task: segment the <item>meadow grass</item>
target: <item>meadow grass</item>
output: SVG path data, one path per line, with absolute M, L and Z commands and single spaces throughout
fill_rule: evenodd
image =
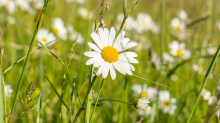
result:
M 44 0 L 45 4 L 37 8 L 35 1 L 27 1 L 30 8 L 16 4 L 14 13 L 7 8 L 8 3 L 3 0 L 0 4 L 0 39 L 1 51 L 0 70 L 1 74 L 0 81 L 0 122 L 18 123 L 20 122 L 55 123 L 80 122 L 109 123 L 148 123 L 205 122 L 210 121 L 214 123 L 220 122 L 219 119 L 218 109 L 212 110 L 212 105 L 219 107 L 218 103 L 211 105 L 211 99 L 215 100 L 214 96 L 218 97 L 220 93 L 219 85 L 220 81 L 220 65 L 219 52 L 220 46 L 219 1 L 208 0 L 162 0 L 158 1 L 142 0 L 85 0 L 84 4 L 81 0 L 69 2 L 65 0 Z M 83 54 L 92 49 L 88 46 L 88 42 L 95 43 L 91 37 L 92 32 L 99 33 L 98 27 L 104 27 L 110 30 L 113 25 L 116 29 L 116 36 L 125 31 L 125 36 L 139 45 L 128 50 L 137 53 L 139 64 L 132 64 L 136 71 L 132 71 L 133 75 L 124 75 L 120 72 L 116 72 L 116 79 L 112 80 L 110 73 L 107 78 L 95 75 L 98 71 L 97 67 L 85 65 L 89 58 Z M 177 17 L 179 10 L 184 10 L 187 14 L 189 21 L 185 21 L 184 36 L 179 36 L 181 31 L 174 31 L 171 26 L 171 22 L 174 17 L 181 18 Z M 137 18 L 140 13 L 145 13 L 149 14 L 153 21 L 159 28 L 159 33 L 154 32 L 153 28 L 140 32 L 141 28 L 143 28 Z M 175 40 L 180 43 L 184 43 L 186 49 L 190 51 L 191 56 L 187 58 L 172 55 L 170 45 Z M 54 34 L 54 39 L 45 44 L 39 40 L 37 35 L 41 28 L 47 29 Z M 149 97 L 151 110 L 146 111 L 135 108 L 136 102 L 142 97 Z M 57 33 L 53 24 L 57 17 L 62 19 L 67 32 L 67 36 L 61 36 Z M 27 99 L 27 92 L 29 85 L 33 80 L 37 89 L 32 89 L 31 94 L 39 96 L 31 96 Z M 164 52 L 167 52 L 175 61 L 165 63 Z M 88 15 L 78 14 L 81 7 L 88 9 Z M 129 29 L 129 17 L 133 17 L 136 23 Z M 208 53 L 211 46 L 216 48 L 214 54 Z M 134 87 L 135 83 L 139 87 L 139 91 L 135 91 Z M 74 26 L 74 31 L 69 30 L 68 25 Z M 118 19 L 119 12 L 123 14 L 122 19 Z M 195 69 L 193 64 L 197 64 L 199 68 Z M 7 84 L 14 92 L 9 91 Z M 168 92 L 169 98 L 164 100 Z M 152 88 L 155 92 L 146 90 Z M 25 102 L 26 100 L 30 100 L 30 104 Z M 79 43 L 81 39 L 84 43 Z

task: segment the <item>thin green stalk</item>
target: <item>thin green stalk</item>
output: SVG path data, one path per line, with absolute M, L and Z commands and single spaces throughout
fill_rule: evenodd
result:
M 41 92 L 38 100 L 37 107 L 37 112 L 36 119 L 36 123 L 40 123 L 40 115 L 42 104 L 42 92 Z
M 193 109 L 187 122 L 188 123 L 189 123 L 192 116 L 196 107 L 200 97 L 202 91 L 204 87 L 209 76 L 212 71 L 214 66 L 215 66 L 216 61 L 220 53 L 220 44 L 219 46 L 216 53 L 215 54 L 215 55 L 211 63 L 205 76 L 204 79 L 203 83 L 198 96 L 193 108 Z
M 69 108 L 68 107 L 62 99 L 61 97 L 51 82 L 42 69 L 39 67 L 48 81 L 55 92 L 57 96 L 58 96 L 61 101 L 65 106 L 68 110 L 69 112 Z
M 102 99 L 98 100 L 98 102 L 105 101 L 111 101 L 118 102 L 130 105 L 135 105 L 133 103 L 125 102 L 120 100 L 110 99 Z
M 99 99 L 102 88 L 103 87 L 104 79 L 103 79 L 99 90 L 98 95 L 96 99 L 95 105 L 91 115 L 90 122 L 91 123 L 92 119 L 94 113 Z
M 74 119 L 73 123 L 77 123 L 76 122 L 79 116 L 82 111 L 82 110 L 86 109 L 84 107 L 86 103 L 86 101 L 88 97 L 89 93 L 91 90 L 92 86 L 94 83 L 97 77 L 96 74 L 93 78 L 92 82 L 91 83 L 91 84 L 88 89 L 85 97 L 80 109 L 78 110 L 77 114 Z
M 25 63 L 23 67 L 21 75 L 19 81 L 16 92 L 15 96 L 11 110 L 11 113 L 10 114 L 12 115 L 15 105 L 18 95 L 18 92 L 22 84 L 22 81 L 24 73 L 25 70 L 31 54 L 32 49 L 34 45 L 34 42 L 36 37 L 41 24 L 42 19 L 44 15 L 51 0 L 45 0 L 44 3 L 44 5 L 39 18 L 38 23 L 35 29 L 34 36 L 33 34 L 32 40 L 30 44 L 29 50 L 27 56 L 26 61 L 25 59 Z M 9 120 L 10 122 L 10 118 L 9 116 Z
M 26 54 L 25 56 L 24 56 L 17 61 L 6 69 L 7 70 L 4 70 L 3 74 L 7 73 L 8 71 L 12 69 L 15 65 L 24 60 L 27 56 Z M 31 54 L 35 53 L 36 51 L 42 48 L 43 47 L 38 47 L 38 48 L 31 52 Z M 45 43 L 46 46 L 50 43 L 53 41 L 48 42 L 46 45 Z

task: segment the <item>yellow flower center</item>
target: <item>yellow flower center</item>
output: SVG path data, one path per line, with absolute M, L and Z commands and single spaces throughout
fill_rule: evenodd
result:
M 141 22 L 142 25 L 146 25 L 146 23 L 143 19 Z
M 9 4 L 7 2 L 5 5 L 5 8 L 9 9 L 7 8 L 9 8 Z
M 42 38 L 42 41 L 46 43 L 47 41 L 47 39 L 46 38 Z
M 178 49 L 180 50 L 177 50 L 177 54 L 180 58 L 183 54 L 182 50 Z
M 76 2 L 76 0 L 71 0 L 74 2 Z
M 143 91 L 141 94 L 141 97 L 147 97 L 149 95 L 147 93 Z
M 88 12 L 84 12 L 82 15 L 83 18 L 88 18 Z
M 56 27 L 54 30 L 57 35 L 59 32 L 59 31 Z
M 166 106 L 168 105 L 168 102 L 167 101 L 163 101 L 163 105 Z
M 177 30 L 181 29 L 180 28 L 180 25 L 178 25 L 180 24 L 176 25 L 173 27 Z
M 104 47 L 102 52 L 101 55 L 103 59 L 107 62 L 111 62 L 110 63 L 117 61 L 119 56 L 119 53 L 114 47 L 110 46 L 106 46 L 108 47 Z

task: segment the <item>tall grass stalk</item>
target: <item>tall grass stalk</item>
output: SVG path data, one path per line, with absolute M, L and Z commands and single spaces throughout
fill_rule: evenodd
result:
M 37 104 L 37 112 L 36 119 L 36 123 L 40 123 L 40 115 L 42 104 L 42 93 L 41 91 Z
M 21 75 L 19 81 L 15 95 L 13 103 L 11 110 L 11 113 L 10 114 L 12 115 L 16 101 L 18 96 L 18 92 L 21 86 L 24 73 L 25 70 L 31 54 L 32 49 L 34 45 L 34 42 L 36 37 L 41 24 L 42 19 L 47 9 L 47 7 L 48 7 L 51 0 L 45 0 L 44 3 L 44 5 L 39 18 L 37 25 L 35 29 L 35 31 L 31 41 L 29 49 L 26 60 L 25 59 L 25 63 L 23 67 Z M 10 122 L 10 118 L 9 116 L 9 120 Z
M 215 55 L 211 63 L 205 76 L 204 79 L 202 86 L 200 90 L 199 94 L 195 103 L 192 111 L 189 118 L 188 119 L 187 123 L 189 123 L 192 116 L 194 112 L 200 97 L 202 91 L 206 83 L 209 76 L 212 71 L 214 66 L 215 66 L 216 61 L 220 53 L 220 44 L 219 46 L 216 53 L 215 54 Z

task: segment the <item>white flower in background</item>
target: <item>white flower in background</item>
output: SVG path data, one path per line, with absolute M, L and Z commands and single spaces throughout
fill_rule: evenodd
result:
M 187 20 L 188 18 L 188 16 L 184 10 L 181 10 L 177 12 L 177 16 L 182 20 Z
M 50 33 L 48 29 L 41 28 L 41 30 L 40 28 L 36 37 L 39 42 L 40 42 L 44 45 L 48 43 L 49 44 L 45 46 L 49 47 L 52 46 L 52 44 L 53 46 L 56 41 L 56 39 L 53 33 Z M 42 46 L 40 45 L 42 44 L 38 43 L 38 46 Z
M 13 92 L 13 90 L 10 85 L 6 85 L 6 83 L 4 87 L 5 91 L 5 96 L 7 97 L 11 97 Z
M 26 11 L 33 15 L 34 13 L 34 11 L 31 7 L 28 1 L 26 0 L 16 0 L 15 2 L 16 6 L 18 6 L 21 10 Z
M 207 51 L 209 55 L 215 55 L 215 54 L 217 51 L 217 47 L 211 47 L 207 48 Z
M 164 113 L 170 113 L 168 114 L 173 115 L 175 112 L 177 108 L 176 101 L 176 99 L 174 98 L 170 98 L 170 93 L 166 90 L 162 90 L 164 91 L 160 91 L 159 94 L 159 99 L 160 103 L 159 101 L 160 105 L 159 103 L 160 109 L 162 109 Z
M 126 19 L 126 20 L 123 27 L 127 30 L 129 30 L 133 29 L 133 28 L 135 24 L 134 18 L 130 16 Z M 119 13 L 117 17 L 118 19 L 119 27 L 118 25 L 119 29 L 121 24 L 122 23 L 124 18 L 124 14 L 120 13 Z
M 220 31 L 220 22 L 217 22 L 217 27 Z
M 208 105 L 210 105 L 216 100 L 216 96 L 211 96 L 208 101 Z
M 70 25 L 67 26 L 67 29 L 69 33 L 69 38 L 70 40 L 75 41 L 76 39 L 77 38 L 77 41 L 76 41 L 78 44 L 83 44 L 84 43 L 84 38 L 81 36 L 81 34 L 73 29 L 74 29 L 73 26 Z M 77 37 L 78 36 L 78 37 Z
M 116 39 L 115 40 L 116 31 L 114 27 L 112 27 L 109 34 L 108 29 L 104 28 L 105 29 L 99 28 L 99 35 L 94 32 L 91 35 L 91 36 L 97 45 L 94 44 L 88 41 L 88 45 L 95 51 L 90 51 L 83 53 L 87 56 L 91 58 L 86 63 L 86 65 L 91 65 L 92 63 L 94 67 L 99 67 L 98 71 L 96 73 L 97 77 L 98 76 L 102 74 L 102 77 L 105 78 L 107 77 L 109 72 L 110 72 L 111 78 L 114 80 L 116 77 L 116 69 L 121 73 L 125 75 L 126 74 L 132 75 L 132 71 L 136 70 L 135 69 L 130 63 L 138 63 L 138 61 L 133 57 L 137 57 L 137 54 L 133 52 L 124 52 L 123 51 L 137 45 L 137 43 L 133 42 L 129 42 L 129 38 L 124 38 L 125 34 L 124 30 L 118 35 Z
M 174 40 L 174 42 L 173 40 L 169 46 L 171 50 L 170 53 L 174 56 L 182 57 L 183 59 L 187 59 L 191 57 L 191 55 L 190 51 L 186 50 L 185 48 L 185 44 L 184 43 L 180 43 Z
M 145 110 L 149 110 L 150 108 L 148 105 L 150 102 L 148 97 L 143 97 L 145 98 L 141 98 L 137 100 L 134 104 L 135 107 L 139 109 Z
M 4 6 L 10 14 L 14 13 L 15 11 L 15 5 L 14 1 L 10 0 L 1 0 L 0 3 L 0 7 Z
M 163 55 L 163 62 L 164 64 L 173 63 L 174 62 L 174 58 L 173 57 L 168 54 L 170 53 L 164 52 Z
M 131 88 L 134 92 L 133 95 L 137 97 L 147 97 L 151 100 L 155 99 L 157 92 L 156 88 L 146 86 L 148 85 L 146 84 L 143 85 L 143 86 L 139 84 L 135 84 L 131 86 Z
M 78 14 L 84 19 L 91 19 L 93 15 L 92 15 L 91 11 L 89 14 L 89 11 L 85 8 L 79 8 L 78 10 Z
M 208 101 L 211 97 L 211 92 L 205 89 L 203 89 L 201 93 L 201 95 L 203 98 L 203 100 L 207 100 Z
M 152 20 L 151 16 L 145 13 L 139 13 L 137 16 L 137 20 L 136 25 L 137 23 L 136 28 L 136 30 L 140 33 L 144 31 L 150 30 L 152 27 Z
M 64 23 L 61 18 L 55 18 L 53 23 L 52 27 L 57 36 L 61 38 L 62 40 L 66 40 L 67 38 L 67 30 L 65 26 L 64 27 Z
M 181 31 L 185 30 L 186 26 L 185 28 L 185 23 L 183 22 L 178 18 L 173 18 L 171 21 L 171 28 L 176 31 Z
M 16 19 L 10 16 L 7 17 L 7 21 L 9 24 L 13 24 L 12 25 L 16 23 Z
M 152 22 L 151 30 L 153 34 L 159 34 L 160 32 L 160 27 L 156 25 L 156 24 Z
M 85 0 L 65 0 L 68 2 L 76 2 L 82 4 L 86 3 L 85 2 Z
M 146 116 L 146 117 L 150 116 L 151 112 L 151 108 L 147 109 L 144 110 L 138 109 L 138 115 L 141 116 Z
M 155 67 L 158 71 L 160 69 L 160 65 L 161 63 L 160 59 L 154 51 L 152 54 L 151 61 L 155 66 Z
M 194 71 L 199 71 L 199 66 L 197 64 L 193 64 L 193 66 L 192 66 Z

